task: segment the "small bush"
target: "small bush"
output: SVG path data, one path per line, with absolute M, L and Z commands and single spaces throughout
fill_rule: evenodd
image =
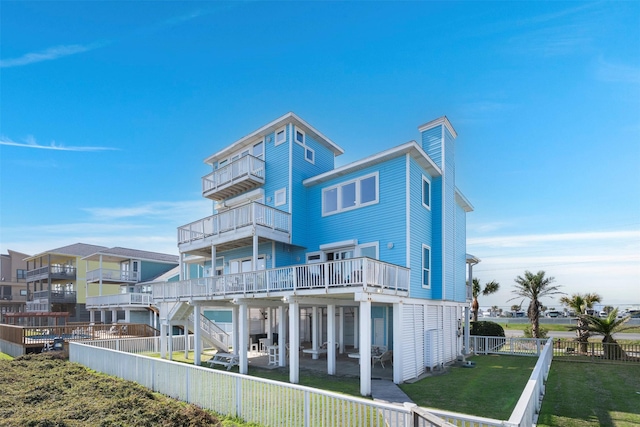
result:
M 533 338 L 532 328 L 531 324 L 528 324 L 525 328 L 523 332 L 525 338 Z M 549 330 L 541 326 L 539 326 L 539 338 L 541 338 L 546 339 L 548 334 Z
M 499 324 L 494 322 L 488 321 L 479 321 L 475 322 L 471 322 L 471 329 L 470 331 L 471 335 L 480 336 L 505 337 L 505 333 L 503 327 Z

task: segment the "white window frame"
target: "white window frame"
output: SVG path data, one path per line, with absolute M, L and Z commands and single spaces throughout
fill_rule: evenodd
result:
M 286 188 L 283 188 L 276 191 L 275 190 L 274 197 L 274 206 L 279 206 L 284 205 L 287 203 L 286 192 Z
M 322 191 L 322 204 L 321 208 L 323 217 L 360 208 L 379 203 L 380 198 L 379 189 L 379 174 L 376 170 L 376 172 L 369 174 L 325 188 Z M 376 176 L 375 185 L 375 199 L 365 203 L 360 203 L 361 194 L 360 187 L 360 182 L 371 177 Z M 356 197 L 355 204 L 347 208 L 341 208 L 342 192 L 341 187 L 355 183 L 356 191 Z M 336 193 L 337 201 L 337 207 L 335 211 L 325 212 L 325 194 L 329 191 L 333 190 L 337 189 Z
M 255 157 L 261 159 L 265 158 L 264 157 L 265 151 L 265 144 L 264 139 L 262 139 L 253 144 L 252 147 L 251 154 Z M 262 145 L 262 149 L 260 154 L 258 155 L 254 154 L 255 147 L 261 144 Z
M 304 156 L 306 161 L 312 164 L 315 164 L 315 152 L 312 148 L 308 147 L 305 146 L 305 152 Z M 306 153 L 311 153 L 311 158 L 310 160 Z
M 305 146 L 306 139 L 306 135 L 304 131 L 296 127 L 294 130 L 294 141 L 300 145 L 303 146 Z M 298 141 L 298 134 L 299 132 L 302 136 L 302 141 Z
M 424 175 L 422 175 L 421 188 L 422 199 L 421 200 L 422 204 L 426 209 L 431 210 L 431 192 L 432 184 L 430 179 L 429 179 Z M 426 198 L 424 193 L 425 182 L 427 182 L 429 186 L 429 193 L 427 197 L 428 204 L 425 204 L 425 198 Z
M 379 243 L 380 242 L 376 241 L 374 242 L 364 243 L 357 246 L 357 255 L 355 256 L 360 257 L 365 255 L 362 255 L 362 249 L 367 248 L 371 248 L 371 247 L 375 248 L 375 259 L 379 259 Z
M 426 245 L 427 244 L 422 244 L 421 253 L 421 284 L 422 288 L 427 289 L 431 289 L 431 268 L 432 262 L 431 250 L 430 246 Z M 428 268 L 425 267 L 425 249 L 429 250 L 428 254 L 429 256 L 428 263 Z M 426 286 L 424 283 L 425 272 L 427 272 L 427 279 L 428 283 Z
M 274 145 L 277 146 L 281 144 L 286 142 L 286 126 L 276 130 L 274 136 Z M 282 132 L 282 133 L 283 138 L 280 140 L 278 139 L 278 135 Z
M 306 264 L 323 262 L 325 260 L 323 251 L 316 251 L 314 252 L 308 252 L 306 255 Z M 315 259 L 310 259 L 313 257 Z

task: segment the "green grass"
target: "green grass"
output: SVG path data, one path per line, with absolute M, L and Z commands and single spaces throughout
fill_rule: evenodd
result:
M 0 361 L 5 360 L 11 360 L 14 359 L 10 356 L 4 353 L 0 352 Z
M 531 324 L 529 322 L 517 323 L 512 323 L 502 322 L 499 320 L 490 320 L 499 324 L 506 330 L 515 330 L 524 331 L 525 328 Z M 560 331 L 575 332 L 570 329 L 572 325 L 568 324 L 546 323 L 540 323 L 540 326 L 550 331 Z M 635 326 L 623 332 L 630 333 L 640 333 L 640 326 Z
M 546 387 L 546 392 L 537 426 L 579 427 L 618 426 L 623 427 L 640 425 L 640 365 L 626 364 L 611 365 L 607 364 L 577 363 L 555 361 L 552 365 Z
M 404 384 L 399 387 L 419 406 L 428 407 L 503 420 L 508 420 L 526 384 L 537 361 L 537 358 L 512 356 L 478 356 L 470 359 L 476 363 L 476 368 L 452 367 L 444 374 L 426 378 L 412 384 Z

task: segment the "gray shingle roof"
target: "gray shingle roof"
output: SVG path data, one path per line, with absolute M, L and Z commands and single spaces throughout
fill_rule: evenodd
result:
M 79 256 L 84 257 L 103 250 L 107 249 L 107 247 L 95 245 L 91 245 L 82 243 L 76 243 L 71 245 L 65 246 L 48 251 L 47 252 L 69 255 Z
M 111 255 L 134 259 L 138 259 L 171 263 L 179 263 L 179 257 L 175 255 L 133 249 L 120 247 L 114 247 L 112 248 L 106 248 L 103 250 L 95 251 L 105 255 Z

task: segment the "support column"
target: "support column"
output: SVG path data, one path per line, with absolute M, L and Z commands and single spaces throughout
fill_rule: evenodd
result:
M 167 355 L 167 326 L 165 321 L 162 321 L 160 327 L 160 358 L 165 359 Z
M 354 307 L 354 347 L 356 350 L 359 349 L 359 311 L 358 307 Z
M 95 310 L 89 310 L 90 318 L 90 323 L 95 323 Z
M 239 310 L 237 305 L 232 306 L 232 341 L 231 345 L 233 350 L 233 353 L 238 354 L 239 343 L 238 342 L 238 333 L 240 326 Z
M 117 323 L 117 309 L 112 309 L 111 312 L 112 319 L 111 319 L 113 324 Z
M 212 245 L 211 248 L 211 255 L 212 259 L 211 264 L 211 276 L 214 277 L 216 276 L 216 249 L 215 245 Z M 203 266 L 203 272 L 204 270 L 204 264 Z
M 253 248 L 252 257 L 252 271 L 256 271 L 257 269 L 258 255 L 258 238 L 257 234 L 253 234 L 253 239 L 252 250 Z M 253 205 L 255 210 L 257 205 L 254 203 Z
M 125 320 L 124 318 L 125 323 L 131 323 L 131 310 L 129 309 L 125 309 Z
M 327 367 L 329 375 L 335 375 L 336 371 L 336 345 L 335 334 L 335 305 L 332 304 L 327 306 Z
M 290 383 L 295 384 L 299 383 L 299 347 L 300 343 L 299 332 L 300 316 L 299 307 L 299 303 L 295 302 L 289 302 L 289 336 L 290 352 L 289 356 L 290 372 Z
M 242 302 L 239 306 L 239 321 L 238 342 L 238 346 L 236 353 L 239 357 L 239 373 L 244 374 L 248 374 L 248 359 L 247 355 L 248 337 L 248 308 L 246 303 Z
M 360 391 L 362 396 L 371 396 L 371 311 L 371 301 L 360 301 L 359 326 L 360 324 L 360 348 L 359 352 L 360 356 Z
M 394 356 L 393 363 L 393 379 L 394 383 L 399 384 L 402 382 L 403 363 L 404 357 L 404 350 L 402 340 L 402 320 L 404 316 L 404 304 L 400 303 L 393 303 L 393 352 Z
M 168 324 L 168 346 L 169 360 L 173 360 L 173 325 L 171 321 L 169 321 Z
M 278 331 L 278 339 L 279 355 L 278 366 L 282 367 L 286 366 L 286 342 L 287 342 L 285 334 L 286 334 L 285 323 L 285 307 L 280 305 L 277 309 Z M 297 349 L 297 344 L 295 347 L 290 344 L 290 351 L 294 351 L 294 348 Z
M 202 342 L 201 337 L 201 307 L 195 304 L 194 309 L 194 365 L 198 366 L 201 365 Z
M 319 348 L 318 341 L 318 307 L 313 305 L 312 310 L 312 345 L 312 349 L 316 352 Z M 313 359 L 318 359 L 318 354 L 314 353 L 312 356 Z
M 100 312 L 100 320 L 102 324 L 106 324 L 106 310 L 101 309 Z
M 469 305 L 464 307 L 464 314 L 465 320 L 464 325 L 464 337 L 463 348 L 464 346 L 463 355 L 470 355 L 470 309 Z
M 184 338 L 184 357 L 186 361 L 188 359 L 189 345 L 188 323 L 186 320 L 183 324 Z
M 339 335 L 338 333 L 339 350 L 339 354 L 343 354 L 345 349 L 344 336 L 344 307 L 340 306 L 338 310 L 339 317 L 338 319 Z

